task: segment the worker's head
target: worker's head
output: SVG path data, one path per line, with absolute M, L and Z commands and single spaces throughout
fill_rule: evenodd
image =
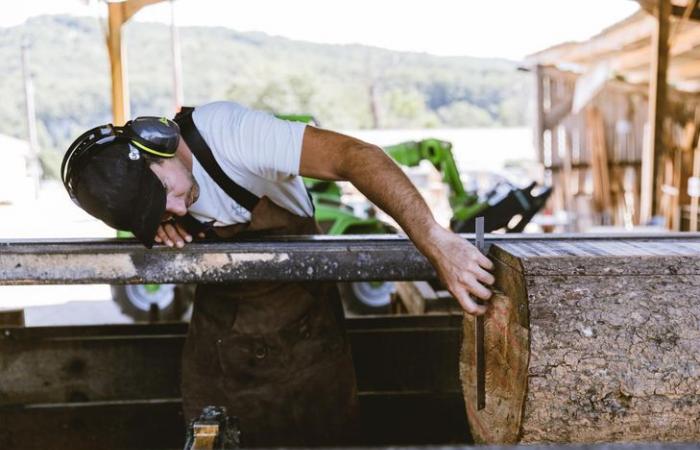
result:
M 172 185 L 176 177 L 168 175 L 174 172 L 185 168 L 175 156 L 180 137 L 178 124 L 164 118 L 141 117 L 127 123 L 124 127 L 116 127 L 109 124 L 91 129 L 76 139 L 65 154 L 61 168 L 62 180 L 73 201 L 90 214 L 116 229 L 132 232 L 146 247 L 151 247 L 159 224 L 168 216 L 167 208 L 171 214 L 184 215 L 189 205 L 183 200 L 184 209 L 177 201 L 170 202 L 170 187 L 164 177 L 169 177 Z

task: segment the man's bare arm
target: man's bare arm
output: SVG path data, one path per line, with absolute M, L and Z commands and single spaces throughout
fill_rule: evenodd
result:
M 426 256 L 435 268 L 440 278 L 466 311 L 473 314 L 483 314 L 486 308 L 477 304 L 470 295 L 486 300 L 491 297 L 491 291 L 484 286 L 494 283 L 494 278 L 487 270 L 493 269 L 492 263 L 473 246 L 455 234 L 439 225 L 420 194 L 403 172 L 381 148 L 354 138 L 337 133 L 308 126 L 305 131 L 300 165 L 300 175 L 321 179 L 350 181 L 371 201 L 394 218 L 421 252 Z

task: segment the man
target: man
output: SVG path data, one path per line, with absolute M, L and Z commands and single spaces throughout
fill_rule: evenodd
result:
M 230 102 L 217 102 L 182 111 L 175 119 L 179 127 L 166 119 L 138 118 L 122 128 L 107 126 L 94 129 L 77 139 L 65 156 L 61 172 L 70 195 L 82 208 L 111 226 L 130 231 L 148 247 L 158 242 L 179 249 L 198 236 L 229 238 L 246 234 L 306 234 L 318 232 L 311 203 L 300 176 L 329 180 L 349 180 L 377 206 L 391 215 L 434 266 L 440 278 L 468 314 L 483 314 L 486 309 L 472 298 L 489 299 L 492 263 L 468 242 L 437 224 L 418 191 L 381 148 L 341 134 L 277 118 Z M 200 285 L 197 289 L 193 314 L 183 356 L 182 392 L 186 419 L 193 418 L 207 405 L 225 405 L 230 415 L 239 416 L 244 446 L 312 445 L 337 445 L 350 442 L 357 411 L 355 378 L 343 325 L 343 313 L 334 283 L 238 283 L 224 285 Z

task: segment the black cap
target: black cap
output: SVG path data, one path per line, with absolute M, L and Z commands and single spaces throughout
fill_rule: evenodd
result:
M 166 209 L 166 192 L 162 183 L 150 168 L 147 160 L 132 144 L 122 141 L 117 141 L 97 146 L 73 163 L 74 167 L 70 168 L 70 189 L 74 198 L 84 210 L 113 228 L 130 232 L 148 248 L 153 246 L 156 232 Z

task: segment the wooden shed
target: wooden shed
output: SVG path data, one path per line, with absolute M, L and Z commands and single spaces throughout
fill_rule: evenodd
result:
M 535 143 L 539 158 L 545 168 L 545 177 L 555 188 L 553 209 L 567 212 L 570 219 L 566 231 L 585 231 L 592 227 L 612 225 L 629 228 L 655 223 L 672 230 L 697 230 L 700 192 L 700 150 L 697 145 L 700 120 L 700 21 L 700 10 L 696 0 L 640 0 L 640 10 L 626 19 L 609 27 L 587 41 L 563 43 L 536 53 L 527 57 L 527 66 L 535 73 L 536 99 Z

